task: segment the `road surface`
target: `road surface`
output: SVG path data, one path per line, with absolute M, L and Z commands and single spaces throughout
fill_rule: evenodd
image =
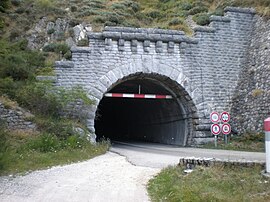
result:
M 0 177 L 0 201 L 3 202 L 59 202 L 82 202 L 86 201 L 95 202 L 142 202 L 149 201 L 146 189 L 146 185 L 149 179 L 158 173 L 163 168 L 169 165 L 176 165 L 181 157 L 212 157 L 222 159 L 240 159 L 264 161 L 265 157 L 265 153 L 257 153 L 215 150 L 198 149 L 192 148 L 184 148 L 172 146 L 156 144 L 114 142 L 109 152 L 104 155 L 86 161 L 64 166 L 58 166 L 45 170 L 35 171 L 23 176 L 12 176 Z

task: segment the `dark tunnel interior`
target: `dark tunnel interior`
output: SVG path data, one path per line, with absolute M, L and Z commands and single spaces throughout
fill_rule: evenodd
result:
M 166 144 L 183 145 L 185 144 L 185 124 L 179 104 L 175 98 L 171 99 L 145 99 L 121 98 L 103 97 L 99 104 L 95 121 L 95 127 L 97 139 L 108 138 L 111 140 L 126 141 L 140 141 L 160 143 Z M 113 93 L 138 93 L 140 88 L 140 94 L 157 94 L 170 95 L 171 93 L 162 86 L 157 80 L 145 79 L 138 79 L 128 80 L 117 85 L 108 92 Z

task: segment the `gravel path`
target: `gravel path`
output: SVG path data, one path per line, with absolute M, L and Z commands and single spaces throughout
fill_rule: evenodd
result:
M 0 202 L 9 202 L 46 201 L 64 201 L 81 202 L 85 201 L 102 202 L 114 202 L 139 201 L 137 202 L 149 201 L 146 190 L 146 184 L 149 179 L 160 171 L 160 168 L 154 168 L 135 166 L 127 162 L 126 158 L 117 154 L 110 152 L 106 153 L 106 154 L 87 161 L 64 166 L 59 166 L 46 170 L 36 171 L 24 176 L 11 177 L 0 177 Z

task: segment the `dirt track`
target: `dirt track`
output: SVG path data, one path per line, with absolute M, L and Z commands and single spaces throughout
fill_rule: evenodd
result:
M 102 202 L 117 202 L 136 201 L 141 202 L 149 200 L 147 194 L 145 185 L 149 179 L 161 170 L 157 168 L 154 168 L 135 166 L 127 162 L 126 158 L 114 153 L 109 152 L 106 154 L 84 162 L 69 165 L 61 167 L 59 166 L 46 170 L 36 171 L 24 176 L 10 177 L 0 177 L 0 201 L 4 202 L 35 201 L 64 201 L 81 202 L 85 201 Z

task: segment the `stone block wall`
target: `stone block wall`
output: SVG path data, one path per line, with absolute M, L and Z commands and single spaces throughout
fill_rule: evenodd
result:
M 33 115 L 27 112 L 21 108 L 17 107 L 14 109 L 10 109 L 5 107 L 3 103 L 0 103 L 0 120 L 7 124 L 6 125 L 8 129 L 17 130 L 34 130 L 36 129 L 36 125 L 30 121 L 26 120 L 28 119 L 33 116 Z
M 94 120 L 97 107 L 104 94 L 122 79 L 132 74 L 141 73 L 160 75 L 170 80 L 175 82 L 182 87 L 182 92 L 176 95 L 184 101 L 184 106 L 187 108 L 185 116 L 190 117 L 194 120 L 190 126 L 191 138 L 209 135 L 210 123 L 209 116 L 212 111 L 230 111 L 232 98 L 235 91 L 240 73 L 246 63 L 247 54 L 253 29 L 255 12 L 253 9 L 235 8 L 230 7 L 225 9 L 225 16 L 212 16 L 210 25 L 207 27 L 198 27 L 194 28 L 194 37 L 187 37 L 183 32 L 174 30 L 132 28 L 106 27 L 103 32 L 97 33 L 88 32 L 89 42 L 89 47 L 72 47 L 72 61 L 60 61 L 56 63 L 57 85 L 68 87 L 75 85 L 80 85 L 97 101 L 97 105 L 92 108 L 88 120 L 88 127 L 94 132 Z
M 253 34 L 247 56 L 248 59 L 244 65 L 242 70 L 239 76 L 239 80 L 234 94 L 232 100 L 232 122 L 234 127 L 239 133 L 250 132 L 263 132 L 263 120 L 270 116 L 270 20 L 266 20 L 260 17 L 256 16 L 256 21 Z

